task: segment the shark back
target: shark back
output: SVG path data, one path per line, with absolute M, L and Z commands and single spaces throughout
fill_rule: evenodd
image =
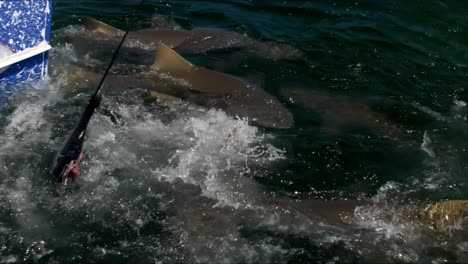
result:
M 187 39 L 190 35 L 189 31 L 183 30 L 178 30 L 162 29 L 160 30 L 145 30 L 133 31 L 129 33 L 129 39 L 131 40 L 138 41 L 144 44 L 149 45 L 153 45 L 159 42 L 162 42 L 170 47 L 174 48 L 178 47 L 187 41 Z
M 191 35 L 189 31 L 183 30 L 161 29 L 157 30 L 153 29 L 148 30 L 130 31 L 127 37 L 130 41 L 135 41 L 140 42 L 146 45 L 154 45 L 160 41 L 173 48 L 177 47 L 184 43 Z M 126 32 L 124 31 L 92 18 L 84 18 L 84 24 L 86 31 L 108 37 L 121 37 Z
M 105 23 L 92 18 L 84 18 L 83 20 L 85 29 L 88 31 L 92 32 L 99 33 L 110 36 L 123 36 L 124 32 L 124 31 L 117 28 L 111 26 Z

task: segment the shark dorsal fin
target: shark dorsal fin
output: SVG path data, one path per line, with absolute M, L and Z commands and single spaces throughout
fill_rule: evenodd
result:
M 153 69 L 163 71 L 189 71 L 194 66 L 172 49 L 160 41 L 156 45 L 156 57 L 155 62 L 152 67 Z
M 111 26 L 103 22 L 90 18 L 84 18 L 83 20 L 85 29 L 89 31 L 97 32 L 112 36 L 120 36 L 124 34 L 124 31 L 121 30 L 117 28 Z

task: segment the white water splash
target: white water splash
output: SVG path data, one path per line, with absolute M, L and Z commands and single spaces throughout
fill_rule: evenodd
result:
M 435 158 L 436 156 L 433 150 L 432 149 L 431 144 L 432 142 L 426 130 L 423 135 L 423 140 L 421 144 L 421 149 L 426 153 L 432 158 Z

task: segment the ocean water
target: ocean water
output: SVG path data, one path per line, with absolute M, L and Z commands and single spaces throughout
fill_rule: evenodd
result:
M 439 263 L 468 261 L 468 235 L 464 229 L 432 230 L 418 224 L 410 215 L 431 202 L 468 198 L 467 171 L 468 33 L 468 5 L 460 1 L 409 1 L 389 0 L 343 1 L 245 1 L 55 0 L 54 7 L 50 77 L 42 83 L 18 85 L 13 95 L 2 99 L 0 115 L 0 263 L 377 263 Z M 158 26 L 151 21 L 159 15 L 168 16 L 180 28 L 211 27 L 238 32 L 261 43 L 288 45 L 298 50 L 301 56 L 281 58 L 234 50 L 181 54 L 193 63 L 237 76 L 257 85 L 281 101 L 294 116 L 295 124 L 291 129 L 274 129 L 255 126 L 244 119 L 233 117 L 218 109 L 204 109 L 184 102 L 173 103 L 148 101 L 141 86 L 125 90 L 115 86 L 106 87 L 103 103 L 91 121 L 84 149 L 85 159 L 79 179 L 66 187 L 60 186 L 50 174 L 52 160 L 76 122 L 94 87 L 83 78 L 73 78 L 75 67 L 93 68 L 98 74 L 109 61 L 112 53 L 90 40 L 77 39 L 83 32 L 82 17 L 93 17 L 125 30 L 137 30 Z M 128 59 L 122 53 L 116 68 L 138 71 L 152 59 L 145 54 Z M 336 223 L 325 216 L 335 208 L 353 208 L 357 204 L 365 204 L 353 211 L 351 224 Z

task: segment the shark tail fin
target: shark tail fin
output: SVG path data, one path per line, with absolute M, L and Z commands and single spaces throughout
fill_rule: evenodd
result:
M 156 45 L 156 57 L 155 62 L 152 66 L 153 69 L 161 71 L 189 71 L 194 66 L 172 49 L 160 41 Z
M 84 26 L 86 30 L 94 32 L 98 32 L 104 34 L 112 36 L 120 36 L 124 34 L 125 33 L 124 31 L 117 28 L 111 26 L 103 22 L 90 18 L 85 18 L 83 19 L 84 23 Z

